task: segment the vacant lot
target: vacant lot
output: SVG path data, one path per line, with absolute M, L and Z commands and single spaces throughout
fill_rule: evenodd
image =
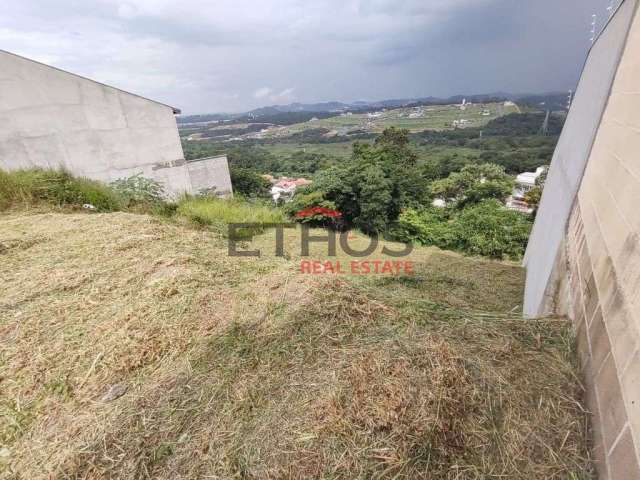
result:
M 522 288 L 522 270 L 516 265 L 465 258 L 436 250 L 419 249 L 410 258 L 415 264 L 414 275 L 320 276 L 300 274 L 297 231 L 286 231 L 286 259 L 273 256 L 272 231 L 243 247 L 263 249 L 261 258 L 228 257 L 225 241 L 215 233 L 162 222 L 151 217 L 127 214 L 11 213 L 0 218 L 0 478 L 23 479 L 78 478 L 231 478 L 578 479 L 591 478 L 585 439 L 586 414 L 581 407 L 569 324 L 562 320 L 522 321 L 518 314 Z M 368 239 L 355 234 L 353 246 L 362 246 Z M 325 257 L 318 249 L 313 258 Z

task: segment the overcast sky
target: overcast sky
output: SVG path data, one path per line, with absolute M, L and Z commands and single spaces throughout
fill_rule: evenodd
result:
M 272 104 L 336 100 L 347 101 L 498 92 L 538 92 L 563 90 L 575 87 L 589 44 L 591 13 L 598 13 L 600 26 L 607 19 L 606 8 L 612 0 L 182 0 L 0 0 L 0 48 L 29 57 L 182 108 L 183 113 L 234 112 Z

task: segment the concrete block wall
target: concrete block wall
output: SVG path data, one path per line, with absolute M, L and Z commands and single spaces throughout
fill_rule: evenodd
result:
M 577 205 L 572 214 L 567 241 L 567 250 L 571 306 L 570 310 L 575 326 L 578 351 L 582 374 L 585 383 L 586 405 L 591 414 L 593 455 L 600 479 L 636 479 L 640 477 L 637 422 L 640 418 L 636 405 L 638 401 L 640 385 L 638 378 L 640 363 L 637 350 L 638 342 L 638 328 L 623 292 L 624 288 L 617 280 L 611 257 L 604 253 L 606 240 L 592 208 L 587 204 L 585 212 Z
M 635 17 L 581 183 L 568 227 L 567 254 L 573 305 L 572 309 L 579 340 L 579 349 L 584 375 L 588 380 L 588 403 L 594 419 L 594 449 L 601 479 L 640 479 L 640 10 L 636 10 Z
M 577 179 L 577 190 L 573 197 L 568 222 L 557 220 L 562 230 L 562 239 L 552 270 L 558 273 L 541 286 L 553 296 L 552 311 L 567 312 L 574 322 L 580 363 L 585 386 L 586 403 L 591 413 L 593 452 L 600 479 L 613 480 L 640 479 L 640 10 L 637 3 L 627 0 L 620 11 L 629 16 L 629 25 L 602 112 L 598 119 L 591 146 L 583 160 L 584 169 Z M 537 258 L 528 252 L 528 268 Z M 562 134 L 568 138 L 578 133 L 570 130 Z M 552 190 L 546 199 L 557 198 Z M 558 183 L 547 183 L 545 190 Z M 530 253 L 545 245 L 539 244 Z
M 197 173 L 198 188 L 193 188 L 189 171 L 199 169 L 188 167 L 184 157 L 174 114 L 177 110 L 169 106 L 0 50 L 0 168 L 11 170 L 23 168 L 63 168 L 77 175 L 107 182 L 138 174 L 162 182 L 169 196 L 176 196 L 184 192 L 195 193 L 204 185 L 228 193 L 230 189 L 229 171 L 225 161 L 205 159 L 203 165 L 212 165 L 203 171 L 212 174 L 207 178 Z

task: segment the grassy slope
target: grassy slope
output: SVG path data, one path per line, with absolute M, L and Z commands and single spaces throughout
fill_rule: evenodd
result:
M 522 322 L 517 314 L 522 291 L 522 271 L 515 265 L 470 259 L 428 248 L 413 252 L 417 275 L 393 277 L 308 276 L 299 274 L 296 231 L 287 231 L 287 259 L 273 258 L 271 234 L 252 241 L 266 253 L 260 258 L 228 258 L 224 241 L 215 234 L 162 223 L 150 217 L 122 214 L 97 215 L 48 213 L 35 216 L 13 214 L 0 217 L 0 413 L 0 478 L 314 478 L 588 478 L 584 435 L 585 416 L 578 403 L 580 388 L 574 376 L 572 341 L 567 323 L 560 320 Z M 113 383 L 127 386 L 126 395 L 106 403 L 100 399 Z M 354 246 L 366 240 L 355 235 Z

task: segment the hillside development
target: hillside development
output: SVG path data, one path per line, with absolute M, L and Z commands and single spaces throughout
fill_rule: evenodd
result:
M 299 230 L 286 230 L 284 257 L 275 257 L 273 230 L 241 245 L 242 249 L 261 249 L 261 257 L 229 257 L 225 238 L 215 231 L 147 215 L 66 213 L 55 210 L 10 210 L 0 220 L 0 479 L 82 478 L 264 478 L 591 479 L 586 433 L 587 415 L 581 405 L 582 389 L 577 377 L 570 323 L 560 318 L 524 321 L 519 317 L 524 274 L 517 264 L 469 258 L 431 248 L 416 248 L 407 261 L 413 262 L 413 275 L 312 275 L 300 273 Z M 325 261 L 326 253 L 316 244 L 310 258 Z M 366 242 L 364 235 L 353 233 L 354 246 Z
M 294 135 L 304 135 L 306 131 L 320 133 L 322 138 L 347 137 L 351 135 L 380 133 L 390 127 L 405 129 L 413 132 L 450 130 L 460 128 L 482 127 L 491 121 L 506 115 L 520 112 L 520 108 L 513 102 L 491 102 L 474 104 L 426 105 L 396 107 L 389 109 L 383 108 L 364 113 L 354 112 L 310 113 L 305 116 L 303 121 L 296 121 L 297 114 L 281 114 L 273 118 L 269 116 L 235 120 L 217 120 L 202 124 L 181 124 L 181 134 L 188 141 L 194 142 L 211 140 L 232 141 L 285 138 Z M 293 117 L 288 121 L 288 116 Z

